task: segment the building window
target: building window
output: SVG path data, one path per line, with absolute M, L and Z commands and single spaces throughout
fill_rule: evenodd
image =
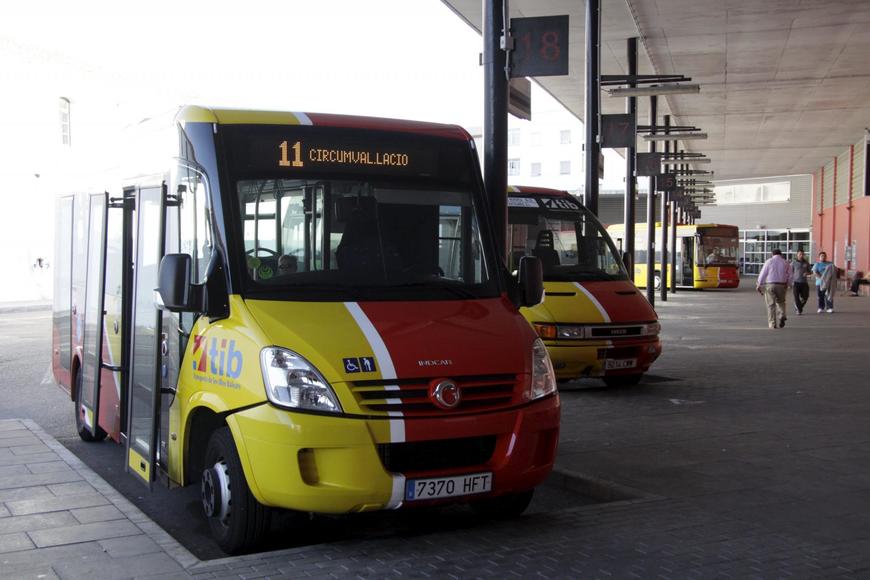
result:
M 70 115 L 70 102 L 66 97 L 61 97 L 59 101 L 59 114 L 62 145 L 71 146 Z
M 520 175 L 520 159 L 508 159 L 508 176 L 516 176 Z
M 541 163 L 539 162 L 535 162 L 531 163 L 531 176 L 533 177 L 537 177 L 541 175 Z
M 508 144 L 511 146 L 520 146 L 520 129 L 510 129 L 508 132 Z
M 560 174 L 563 175 L 567 175 L 571 173 L 571 162 L 569 161 L 560 161 Z
M 563 144 L 570 144 L 571 142 L 571 131 L 569 130 L 561 130 L 560 133 L 560 143 Z
M 787 202 L 790 198 L 791 181 L 782 182 L 743 184 L 735 184 L 715 186 L 714 190 L 717 204 L 724 205 Z

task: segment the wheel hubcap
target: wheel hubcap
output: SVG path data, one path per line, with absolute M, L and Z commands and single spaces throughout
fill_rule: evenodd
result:
M 230 482 L 227 465 L 222 460 L 203 471 L 201 487 L 201 497 L 204 510 L 207 517 L 213 517 L 225 524 L 230 515 L 231 496 L 230 487 Z

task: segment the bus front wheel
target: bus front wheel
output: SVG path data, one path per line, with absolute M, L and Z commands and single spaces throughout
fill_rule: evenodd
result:
M 218 545 L 227 553 L 234 554 L 241 552 L 258 544 L 269 527 L 270 515 L 268 508 L 259 503 L 249 490 L 230 430 L 225 426 L 213 432 L 206 448 L 201 485 L 201 497 L 204 511 L 214 538 Z
M 657 272 L 654 272 L 654 286 L 655 290 L 659 290 L 661 289 L 662 279 L 661 274 L 659 271 L 655 271 Z
M 93 434 L 88 428 L 84 420 L 84 413 L 86 412 L 82 404 L 82 388 L 83 382 L 81 369 L 76 373 L 75 386 L 75 413 L 76 429 L 79 436 L 84 442 L 99 442 L 105 439 L 107 434 L 99 425 L 95 425 L 95 429 Z M 96 423 L 97 418 L 93 417 Z

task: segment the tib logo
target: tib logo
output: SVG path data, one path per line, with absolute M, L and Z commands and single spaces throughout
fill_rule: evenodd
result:
M 236 379 L 240 376 L 243 364 L 243 358 L 241 352 L 235 349 L 235 340 L 230 340 L 213 338 L 208 342 L 205 337 L 206 336 L 198 335 L 194 337 L 193 362 L 193 370 L 219 376 L 225 376 Z M 207 342 L 210 344 L 206 347 Z

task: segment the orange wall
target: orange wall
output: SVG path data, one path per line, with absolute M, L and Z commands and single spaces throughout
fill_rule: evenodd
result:
M 826 251 L 829 260 L 833 260 L 838 267 L 847 270 L 858 270 L 864 272 L 870 271 L 870 195 L 852 201 L 850 210 L 846 192 L 837 192 L 837 199 L 844 201 L 835 207 L 824 209 L 821 214 L 815 209 L 818 204 L 820 171 L 814 175 L 813 208 L 813 237 L 815 252 Z M 852 264 L 846 265 L 844 249 L 848 234 L 851 221 L 851 241 L 857 242 L 856 259 Z M 830 199 L 832 192 L 824 191 L 825 199 Z

